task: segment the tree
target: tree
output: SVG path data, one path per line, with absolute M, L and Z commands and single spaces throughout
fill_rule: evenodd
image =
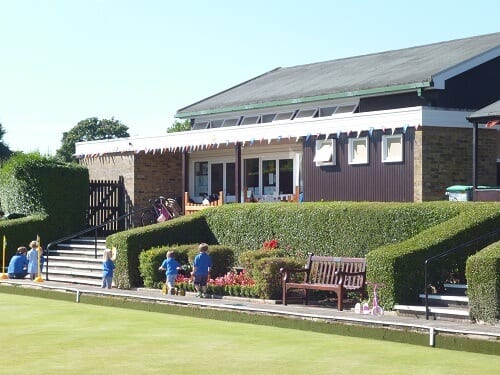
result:
M 167 129 L 167 133 L 172 133 L 177 132 L 186 131 L 191 129 L 190 122 L 190 120 L 186 120 L 182 121 L 175 120 L 173 124 Z
M 68 162 L 77 161 L 73 156 L 75 152 L 75 144 L 78 142 L 129 137 L 128 127 L 112 117 L 111 119 L 105 119 L 99 120 L 96 116 L 80 121 L 80 122 L 68 132 L 64 132 L 61 142 L 61 147 L 56 152 L 56 157 L 61 160 Z
M 3 136 L 4 136 L 6 132 L 3 128 L 2 124 L 0 122 L 0 160 L 7 159 L 11 156 L 12 152 L 9 148 L 3 141 Z

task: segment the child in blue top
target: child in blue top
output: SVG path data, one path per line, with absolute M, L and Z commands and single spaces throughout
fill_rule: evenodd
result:
M 26 255 L 27 251 L 26 247 L 22 246 L 18 248 L 16 254 L 11 259 L 8 266 L 8 277 L 11 279 L 21 279 L 25 278 L 27 274 L 28 260 Z
M 103 253 L 103 263 L 102 270 L 103 268 L 102 287 L 103 288 L 111 289 L 112 287 L 113 272 L 115 267 L 114 260 L 113 262 L 114 258 L 113 252 L 109 249 L 105 249 Z
M 197 292 L 196 297 L 206 298 L 207 284 L 209 277 L 210 270 L 212 266 L 212 262 L 211 258 L 207 253 L 208 249 L 208 245 L 205 243 L 201 243 L 199 246 L 199 254 L 194 258 L 193 267 L 194 285 Z
M 160 271 L 166 271 L 166 283 L 168 288 L 167 293 L 174 294 L 175 290 L 175 281 L 177 277 L 178 272 L 181 268 L 181 264 L 174 259 L 174 251 L 168 251 L 166 255 L 166 259 L 164 260 L 159 268 Z
M 43 253 L 39 254 L 39 251 L 43 252 L 41 246 L 39 246 L 38 241 L 34 240 L 29 243 L 30 250 L 27 252 L 28 266 L 27 271 L 30 275 L 30 280 L 34 280 L 42 270 L 43 262 Z M 40 259 L 40 264 L 38 263 Z

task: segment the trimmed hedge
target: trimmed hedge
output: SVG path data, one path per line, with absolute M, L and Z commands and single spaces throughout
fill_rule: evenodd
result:
M 279 250 L 289 254 L 310 252 L 321 255 L 367 257 L 367 279 L 372 282 L 381 282 L 385 284 L 380 290 L 381 304 L 389 310 L 397 303 L 416 303 L 419 295 L 424 289 L 424 262 L 426 258 L 452 248 L 500 227 L 500 203 L 460 202 L 441 201 L 420 203 L 322 202 L 298 204 L 269 203 L 265 204 L 236 204 L 206 209 L 195 214 L 152 226 L 124 232 L 108 237 L 107 246 L 114 246 L 128 255 L 117 259 L 117 285 L 122 288 L 141 285 L 142 281 L 138 272 L 138 256 L 141 251 L 152 247 L 195 242 L 220 243 L 235 249 L 237 257 L 248 250 L 261 248 L 263 242 L 276 238 L 280 245 Z M 465 274 L 465 261 L 468 256 L 487 244 L 477 244 L 461 254 L 445 260 L 453 265 L 453 271 L 460 275 Z M 435 284 L 442 280 L 443 262 L 435 262 L 430 269 L 430 282 Z M 270 285 L 274 282 L 269 270 L 278 271 L 279 267 L 264 261 L 260 266 L 263 270 L 262 281 L 268 277 Z M 268 299 L 277 294 L 276 289 L 270 286 L 268 290 L 262 289 L 258 293 Z
M 278 239 L 281 248 L 290 247 L 294 251 L 304 254 L 311 252 L 318 255 L 364 257 L 370 251 L 390 243 L 397 243 L 411 238 L 426 229 L 450 219 L 460 213 L 460 207 L 449 202 L 436 202 L 419 204 L 409 203 L 341 202 L 309 202 L 298 204 L 271 203 L 261 204 L 227 204 L 215 209 L 202 211 L 208 225 L 218 242 L 232 246 L 240 252 L 261 248 L 263 242 L 272 239 Z
M 466 268 L 466 275 L 468 283 L 468 292 L 470 312 L 471 316 L 474 320 L 479 322 L 496 323 L 500 320 L 500 242 L 496 242 L 467 259 Z
M 115 263 L 116 267 L 114 275 L 114 280 L 118 288 L 127 289 L 134 287 L 143 285 L 143 281 L 140 275 L 139 268 L 139 254 L 144 251 L 156 247 L 198 243 L 205 242 L 210 245 L 217 244 L 217 242 L 206 222 L 204 218 L 200 213 L 182 217 L 149 226 L 136 228 L 130 230 L 117 233 L 107 237 L 106 242 L 107 248 L 116 247 L 118 256 Z
M 419 294 L 425 291 L 424 280 L 424 262 L 428 258 L 461 245 L 484 234 L 495 231 L 500 225 L 500 204 L 494 203 L 450 202 L 450 209 L 459 208 L 461 212 L 456 216 L 445 222 L 432 227 L 403 242 L 384 246 L 372 251 L 367 254 L 367 279 L 371 282 L 383 283 L 384 287 L 379 289 L 379 296 L 385 309 L 390 309 L 396 304 L 414 304 L 418 302 Z M 432 264 L 428 269 L 428 279 L 431 285 L 435 285 L 442 281 L 443 271 L 448 269 L 450 263 L 457 274 L 465 274 L 465 267 L 466 259 L 473 253 L 481 249 L 486 244 L 478 243 L 464 251 Z
M 62 163 L 50 158 L 42 156 L 36 153 L 17 154 L 9 159 L 0 170 L 0 198 L 1 208 L 7 213 L 21 213 L 28 217 L 11 220 L 0 220 L 0 236 L 5 234 L 9 245 L 7 251 L 9 257 L 14 254 L 18 246 L 27 244 L 39 235 L 44 246 L 52 241 L 80 230 L 84 227 L 88 206 L 88 191 L 89 177 L 87 169 L 76 164 Z
M 167 246 L 155 248 L 144 251 L 139 254 L 139 270 L 145 286 L 152 288 L 159 288 L 165 283 L 165 272 L 157 270 L 166 257 L 167 251 L 174 251 L 174 258 L 182 265 L 193 265 L 194 258 L 199 252 L 198 248 L 199 244 L 188 244 L 190 245 Z M 213 278 L 223 276 L 230 271 L 234 264 L 234 253 L 232 249 L 221 245 L 210 245 L 208 253 L 212 259 L 213 265 L 210 276 Z

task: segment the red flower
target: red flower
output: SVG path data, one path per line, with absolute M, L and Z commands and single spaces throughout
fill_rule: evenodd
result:
M 278 244 L 278 240 L 274 239 L 270 239 L 272 240 L 266 241 L 263 244 L 264 249 L 270 250 L 278 248 L 279 242 Z

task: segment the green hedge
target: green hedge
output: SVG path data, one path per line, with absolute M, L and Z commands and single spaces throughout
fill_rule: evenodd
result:
M 182 265 L 189 264 L 188 257 L 188 252 L 191 250 L 192 246 L 181 246 L 175 247 L 160 247 L 147 250 L 142 252 L 139 256 L 139 270 L 145 286 L 151 288 L 161 288 L 165 281 L 165 271 L 159 271 L 158 269 L 164 260 L 165 260 L 167 251 L 174 251 L 174 258 Z
M 218 242 L 232 246 L 239 252 L 261 248 L 263 242 L 274 238 L 278 240 L 282 249 L 289 247 L 295 252 L 306 254 L 310 252 L 320 255 L 365 257 L 368 252 L 386 244 L 404 241 L 435 225 L 446 221 L 459 214 L 461 208 L 448 202 L 437 202 L 421 204 L 408 203 L 338 202 L 314 202 L 298 204 L 270 203 L 262 204 L 230 204 L 211 210 L 202 211 L 208 225 Z
M 107 237 L 106 242 L 107 248 L 116 247 L 117 251 L 116 267 L 114 277 L 114 281 L 119 288 L 128 289 L 134 287 L 143 285 L 143 281 L 140 275 L 139 268 L 139 256 L 143 251 L 156 247 L 198 243 L 205 242 L 209 244 L 217 244 L 216 240 L 202 215 L 198 213 L 191 215 L 182 217 L 149 226 L 136 228 L 130 230 L 117 233 Z
M 155 288 L 159 288 L 164 284 L 165 278 L 165 271 L 157 271 L 166 256 L 167 251 L 174 251 L 174 257 L 182 265 L 190 265 L 191 269 L 193 264 L 194 258 L 199 252 L 198 248 L 199 244 L 194 244 L 160 247 L 151 249 L 144 251 L 139 254 L 139 266 L 140 274 L 146 287 Z M 212 259 L 213 265 L 210 276 L 213 278 L 223 276 L 230 271 L 234 264 L 234 253 L 232 249 L 221 245 L 210 245 L 208 253 Z
M 414 304 L 418 303 L 419 294 L 425 291 L 424 280 L 424 262 L 428 258 L 454 248 L 482 235 L 498 229 L 500 225 L 500 203 L 476 203 L 468 202 L 464 203 L 450 202 L 450 208 L 454 209 L 459 208 L 461 212 L 456 216 L 447 221 L 434 226 L 403 242 L 383 246 L 367 254 L 367 279 L 372 282 L 383 283 L 379 296 L 384 308 L 390 309 L 396 304 Z M 435 285 L 439 283 L 443 276 L 443 270 L 448 270 L 450 263 L 457 274 L 465 274 L 465 266 L 466 260 L 470 255 L 483 247 L 485 243 L 478 243 L 461 252 L 431 264 L 428 269 L 428 276 L 429 284 Z
M 496 323 L 500 320 L 500 242 L 496 242 L 469 258 L 466 265 L 466 273 L 468 284 L 468 292 L 470 312 L 471 316 L 474 320 L 479 322 Z
M 9 159 L 0 170 L 0 202 L 2 210 L 9 214 L 17 212 L 28 216 L 17 220 L 0 220 L 0 236 L 6 235 L 8 244 L 7 253 L 9 258 L 14 254 L 18 246 L 27 244 L 39 235 L 44 246 L 57 239 L 80 230 L 84 227 L 88 206 L 88 190 L 89 178 L 87 169 L 76 164 L 61 163 L 51 158 L 33 154 L 18 154 Z

